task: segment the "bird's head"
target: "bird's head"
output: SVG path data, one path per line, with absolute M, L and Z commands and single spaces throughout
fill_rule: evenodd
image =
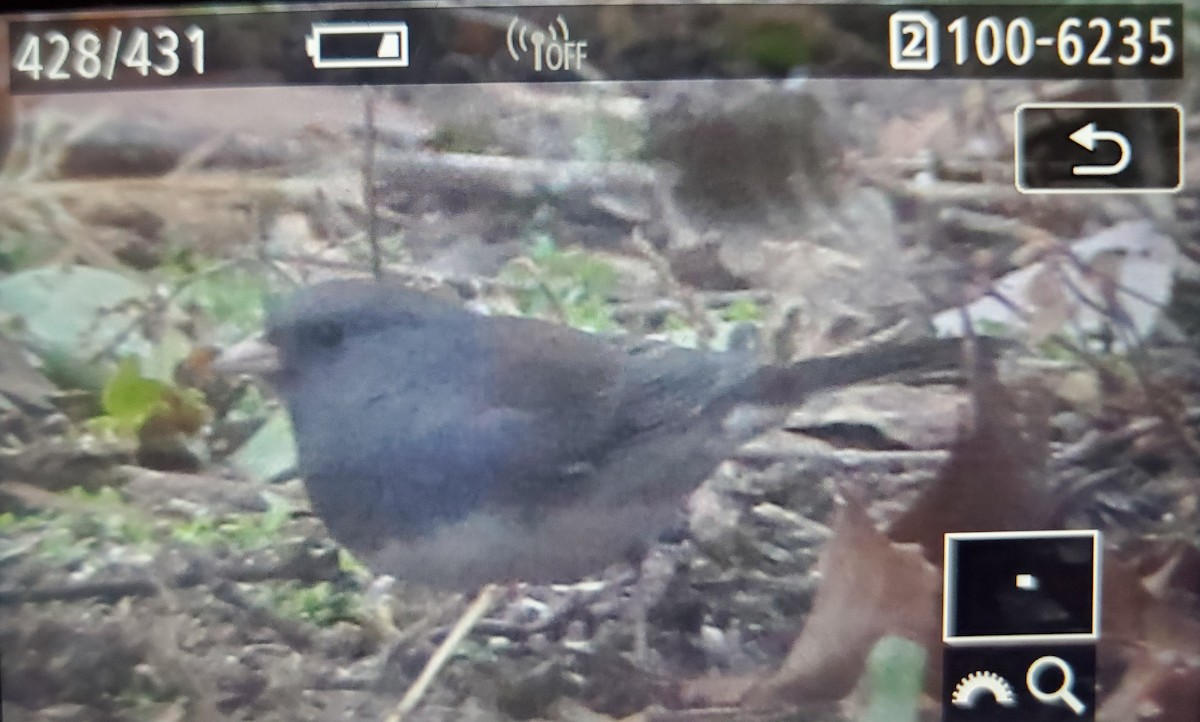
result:
M 370 363 L 370 354 L 378 352 L 378 345 L 385 342 L 395 349 L 415 346 L 421 331 L 461 315 L 464 311 L 451 304 L 421 292 L 391 283 L 359 279 L 329 281 L 299 290 L 285 300 L 270 304 L 264 333 L 223 351 L 214 364 L 215 371 L 228 374 L 244 373 L 262 376 L 287 397 L 317 378 L 333 384 L 389 373 L 386 369 L 378 369 L 380 356 Z

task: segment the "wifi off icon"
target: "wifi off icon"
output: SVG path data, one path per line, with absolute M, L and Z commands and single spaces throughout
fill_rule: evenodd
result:
M 578 71 L 587 56 L 588 41 L 584 40 L 573 40 L 568 26 L 564 18 L 560 14 L 556 20 L 544 28 L 532 26 L 516 16 L 509 24 L 506 38 L 508 53 L 515 63 L 527 57 L 532 59 L 533 70 L 537 72 L 567 72 Z

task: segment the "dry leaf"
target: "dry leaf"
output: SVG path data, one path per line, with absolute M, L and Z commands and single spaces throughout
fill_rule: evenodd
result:
M 1144 652 L 1131 663 L 1120 684 L 1102 704 L 1097 712 L 1097 722 L 1194 722 L 1200 718 L 1200 666 L 1174 661 L 1159 655 Z
M 1053 269 L 1061 289 L 1068 296 L 1070 309 L 1069 320 L 1053 330 L 1084 344 L 1096 336 L 1105 334 L 1117 322 L 1125 337 L 1116 339 L 1115 348 L 1122 349 L 1151 332 L 1171 297 L 1175 272 L 1181 261 L 1181 255 L 1173 239 L 1158 231 L 1150 221 L 1130 221 L 1118 224 L 1051 253 L 1041 261 L 1012 272 L 992 282 L 990 294 L 965 306 L 966 315 L 975 328 L 985 321 L 1012 329 L 1028 331 L 1031 323 L 1037 323 L 1038 334 L 1045 334 L 1052 318 L 1063 315 L 1055 294 L 1049 294 L 1045 273 Z M 961 308 L 952 308 L 935 315 L 934 324 L 941 336 L 964 336 L 966 326 Z M 1052 301 L 1053 314 L 1039 316 L 1039 295 Z
M 1047 528 L 1053 508 L 1050 497 L 1034 484 L 1044 473 L 1045 462 L 1044 447 L 1044 423 L 1020 422 L 1013 398 L 996 377 L 994 369 L 985 360 L 974 375 L 972 389 L 975 411 L 974 428 L 952 445 L 950 458 L 937 477 L 906 512 L 893 523 L 887 535 L 896 542 L 917 542 L 924 548 L 927 558 L 941 566 L 945 533 L 1001 530 L 1027 530 Z
M 1056 264 L 1047 264 L 1039 267 L 1037 272 L 1031 279 L 1026 291 L 1030 314 L 1027 332 L 1031 343 L 1039 344 L 1064 327 L 1071 317 L 1074 308 L 1064 288 Z
M 1152 593 L 1134 565 L 1108 554 L 1103 560 L 1101 605 L 1102 613 L 1101 651 L 1117 657 L 1125 650 L 1136 648 L 1146 649 L 1159 653 L 1167 653 L 1200 665 L 1200 622 L 1184 613 L 1178 606 Z
M 863 670 L 867 656 L 877 641 L 887 635 L 909 638 L 935 651 L 940 637 L 939 615 L 941 576 L 922 556 L 918 549 L 894 544 L 876 529 L 859 502 L 848 500 L 841 508 L 834 526 L 834 535 L 819 561 L 823 579 L 804 629 L 777 673 L 749 690 L 742 704 L 751 709 L 839 700 L 852 691 Z

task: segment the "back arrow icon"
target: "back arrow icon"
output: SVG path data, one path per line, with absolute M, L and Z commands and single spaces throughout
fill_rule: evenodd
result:
M 1080 165 L 1071 167 L 1074 175 L 1104 176 L 1117 174 L 1121 172 L 1129 165 L 1131 158 L 1131 147 L 1128 139 L 1121 132 L 1098 130 L 1095 122 L 1091 122 L 1069 135 L 1070 139 L 1090 152 L 1094 152 L 1099 141 L 1113 142 L 1117 144 L 1121 153 L 1120 157 L 1117 162 L 1110 165 Z

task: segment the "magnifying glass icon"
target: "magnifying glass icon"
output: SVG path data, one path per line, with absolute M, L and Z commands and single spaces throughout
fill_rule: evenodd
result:
M 1028 669 L 1026 680 L 1027 686 L 1032 695 L 1039 701 L 1046 704 L 1063 704 L 1070 708 L 1077 716 L 1082 716 L 1087 707 L 1072 693 L 1075 680 L 1074 671 L 1067 662 L 1057 656 L 1043 656 L 1032 663 Z M 1063 681 L 1057 689 L 1050 691 L 1045 690 L 1040 687 L 1039 683 L 1042 673 L 1051 668 L 1057 668 L 1063 676 Z

